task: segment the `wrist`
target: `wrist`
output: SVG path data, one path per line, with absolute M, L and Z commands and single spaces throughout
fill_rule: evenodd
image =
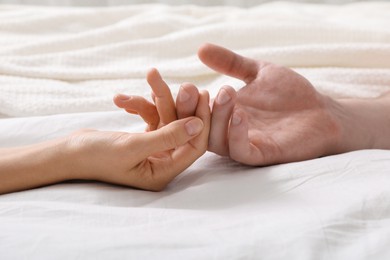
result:
M 390 143 L 386 135 L 390 132 L 389 101 L 385 102 L 380 98 L 370 99 L 348 98 L 350 99 L 340 99 L 335 102 L 333 108 L 334 113 L 340 126 L 340 132 L 336 146 L 337 152 L 335 153 L 340 153 L 364 149 L 390 149 Z
M 108 171 L 107 168 L 114 167 L 113 165 L 108 165 L 104 164 L 106 152 L 109 153 L 109 149 L 114 143 L 107 143 L 106 140 L 99 135 L 99 131 L 87 130 L 79 130 L 64 138 L 64 144 L 63 155 L 66 159 L 66 168 L 67 176 L 72 179 L 87 180 L 101 180 Z

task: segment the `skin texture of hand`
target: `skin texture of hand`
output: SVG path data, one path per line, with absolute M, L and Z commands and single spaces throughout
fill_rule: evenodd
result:
M 250 165 L 265 165 L 305 160 L 333 154 L 355 150 L 382 147 L 387 147 L 384 143 L 376 141 L 379 145 L 373 145 L 376 132 L 383 132 L 389 131 L 389 123 L 383 124 L 383 120 L 388 118 L 384 112 L 380 113 L 381 109 L 389 113 L 389 105 L 381 99 L 373 103 L 357 100 L 347 100 L 337 101 L 317 92 L 310 82 L 302 76 L 287 68 L 266 62 L 243 57 L 219 46 L 205 43 L 199 50 L 198 55 L 202 62 L 217 72 L 240 79 L 245 82 L 245 86 L 236 92 L 232 87 L 226 86 L 221 88 L 213 104 L 211 129 L 209 137 L 209 150 L 223 156 L 228 156 L 239 162 Z M 368 122 L 371 126 L 364 128 L 362 122 Z M 380 140 L 384 139 L 389 134 L 382 134 Z M 360 114 L 356 113 L 365 110 Z

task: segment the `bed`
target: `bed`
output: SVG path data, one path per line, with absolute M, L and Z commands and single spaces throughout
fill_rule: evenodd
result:
M 244 55 L 289 66 L 309 79 L 319 91 L 333 97 L 375 97 L 390 89 L 390 2 L 367 2 L 342 5 L 328 5 L 275 2 L 249 8 L 227 7 L 169 6 L 156 4 L 101 8 L 0 6 L 0 147 L 6 147 L 30 144 L 68 134 L 80 128 L 142 132 L 145 126 L 139 118 L 115 109 L 111 97 L 118 92 L 149 96 L 150 91 L 144 78 L 148 67 L 157 67 L 176 95 L 181 82 L 190 81 L 215 96 L 220 86 L 228 83 L 238 89 L 243 86 L 243 82 L 217 74 L 203 65 L 196 56 L 197 48 L 204 42 L 216 43 Z M 305 161 L 264 167 L 248 167 L 208 152 L 180 175 L 163 192 L 150 192 L 100 183 L 75 181 L 0 196 L 0 259 L 390 259 L 390 150 L 363 150 Z

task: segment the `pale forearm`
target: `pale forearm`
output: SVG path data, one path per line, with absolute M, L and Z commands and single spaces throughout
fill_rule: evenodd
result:
M 362 149 L 390 149 L 390 92 L 389 92 L 379 97 L 372 99 L 346 99 L 338 100 L 339 108 L 338 113 L 342 126 L 341 140 L 340 152 L 345 152 Z
M 46 185 L 56 183 L 70 179 L 70 176 L 67 167 L 68 160 L 64 157 L 68 156 L 63 150 L 65 139 L 59 139 L 38 144 L 22 147 L 0 149 L 0 194 L 23 190 Z

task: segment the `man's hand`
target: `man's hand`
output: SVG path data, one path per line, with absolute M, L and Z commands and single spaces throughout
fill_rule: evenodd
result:
M 206 44 L 199 49 L 198 55 L 202 62 L 218 72 L 243 80 L 247 84 L 236 93 L 233 88 L 228 86 L 222 87 L 213 104 L 211 130 L 209 137 L 209 150 L 223 156 L 229 156 L 236 161 L 251 165 L 265 165 L 304 160 L 335 153 L 341 149 L 338 145 L 341 134 L 340 122 L 337 116 L 338 104 L 331 99 L 317 92 L 308 80 L 290 69 L 262 61 L 258 61 L 243 57 L 221 47 L 210 44 Z

